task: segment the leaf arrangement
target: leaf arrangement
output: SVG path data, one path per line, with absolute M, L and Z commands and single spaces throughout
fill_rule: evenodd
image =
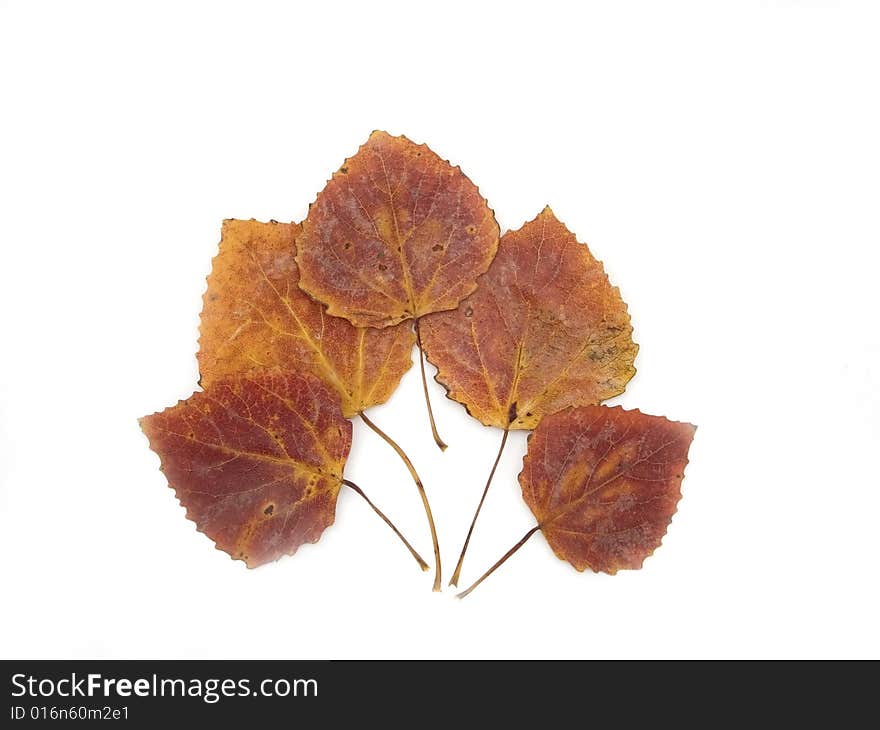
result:
M 389 399 L 410 365 L 413 345 L 417 345 L 428 419 L 435 443 L 445 450 L 430 406 L 424 360 L 436 366 L 436 380 L 482 424 L 502 429 L 501 444 L 464 541 L 451 583 L 458 584 L 469 542 L 511 429 L 532 430 L 519 479 L 523 496 L 538 523 L 460 597 L 467 595 L 540 529 L 556 555 L 581 571 L 637 569 L 660 544 L 677 505 L 694 426 L 599 403 L 622 392 L 633 375 L 637 350 L 626 305 L 597 260 L 546 207 L 534 220 L 501 236 L 491 208 L 462 171 L 409 139 L 376 132 L 335 172 L 301 224 L 226 220 L 204 298 L 198 354 L 201 391 L 161 412 L 140 419 L 141 425 L 189 519 L 223 551 L 255 568 L 317 540 L 334 521 L 336 500 L 343 485 L 358 493 L 389 526 L 425 571 L 429 567 L 392 523 L 343 472 L 351 443 L 351 418 L 358 417 L 396 452 L 410 473 L 423 504 L 434 547 L 434 591 L 442 587 L 439 539 L 424 484 L 406 453 L 364 411 Z

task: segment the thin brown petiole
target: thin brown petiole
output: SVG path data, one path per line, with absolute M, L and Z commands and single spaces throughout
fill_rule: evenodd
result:
M 414 324 L 418 347 L 420 355 L 420 365 L 424 396 L 430 422 L 431 431 L 436 444 L 444 452 L 448 447 L 446 443 L 440 437 L 437 429 L 431 405 L 427 383 L 425 368 L 425 357 L 420 334 L 419 319 L 415 318 Z
M 370 500 L 359 486 L 349 480 L 343 479 L 342 483 L 360 495 L 375 512 L 393 531 L 397 535 L 413 556 L 423 571 L 429 570 L 429 566 L 386 515 Z
M 455 596 L 460 599 L 467 596 L 509 558 L 523 546 L 534 533 L 540 529 L 540 525 L 537 525 L 532 528 L 500 559 L 474 583 L 464 591 Z
M 504 430 L 499 450 L 475 512 L 462 548 L 460 554 L 456 567 L 449 585 L 457 586 L 465 557 L 474 528 L 500 460 L 506 443 L 509 431 L 509 427 Z
M 414 466 L 408 456 L 398 444 L 362 412 L 358 413 L 364 423 L 392 447 L 405 464 L 416 485 L 423 503 L 424 510 L 428 521 L 432 539 L 435 562 L 435 575 L 433 587 L 434 591 L 441 591 L 441 561 L 438 537 L 429 501 L 421 480 Z

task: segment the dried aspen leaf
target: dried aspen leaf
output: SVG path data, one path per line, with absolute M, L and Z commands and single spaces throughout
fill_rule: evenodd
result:
M 543 416 L 570 406 L 594 404 L 621 393 L 635 372 L 633 364 L 638 348 L 631 339 L 632 328 L 626 306 L 617 288 L 610 284 L 602 266 L 547 207 L 536 219 L 502 236 L 497 255 L 486 274 L 480 278 L 477 290 L 454 311 L 434 314 L 421 320 L 421 337 L 426 356 L 438 369 L 437 380 L 447 388 L 450 397 L 462 403 L 471 415 L 486 425 L 519 429 L 533 429 Z
M 612 574 L 621 569 L 638 569 L 660 544 L 681 496 L 680 487 L 696 426 L 615 407 L 587 406 L 567 410 L 545 417 L 530 436 L 528 449 L 519 478 L 524 499 L 536 517 L 540 528 L 556 555 L 581 571 L 587 568 Z
M 326 528 L 334 522 L 336 502 L 351 441 L 351 424 L 340 412 L 338 396 L 313 375 L 274 371 L 215 380 L 207 389 L 163 411 L 140 419 L 141 426 L 161 461 L 163 471 L 189 517 L 222 550 L 254 567 L 295 552 L 301 544 L 316 542 Z
M 437 156 L 425 145 L 417 145 L 404 137 L 394 137 L 378 130 L 334 175 L 312 205 L 297 241 L 297 260 L 301 273 L 300 287 L 327 306 L 329 314 L 345 317 L 358 326 L 384 327 L 433 312 L 452 309 L 475 288 L 477 276 L 485 272 L 497 250 L 499 229 L 493 214 L 474 184 L 457 168 Z
M 200 348 L 198 354 L 202 385 L 207 386 L 228 375 L 279 366 L 312 372 L 340 394 L 344 416 L 350 417 L 389 398 L 410 366 L 414 335 L 409 325 L 405 324 L 380 330 L 354 327 L 345 319 L 329 316 L 321 305 L 300 290 L 294 243 L 300 224 L 226 219 L 223 224 L 221 242 L 208 282 L 201 319 Z

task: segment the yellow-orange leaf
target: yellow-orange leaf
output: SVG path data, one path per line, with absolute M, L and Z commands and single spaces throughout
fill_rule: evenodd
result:
M 295 238 L 300 229 L 300 224 L 238 220 L 226 220 L 223 224 L 219 253 L 214 260 L 204 299 L 198 357 L 202 386 L 208 386 L 227 375 L 277 367 L 312 372 L 340 394 L 344 415 L 350 417 L 389 398 L 410 365 L 414 336 L 409 323 L 381 330 L 355 327 L 345 319 L 328 315 L 322 306 L 307 296 L 299 287 L 299 274 L 295 258 Z

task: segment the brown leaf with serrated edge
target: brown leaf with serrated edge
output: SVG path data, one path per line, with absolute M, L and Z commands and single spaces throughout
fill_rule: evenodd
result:
M 612 574 L 621 569 L 638 569 L 660 544 L 681 496 L 680 487 L 696 426 L 617 407 L 588 406 L 570 409 L 545 417 L 531 435 L 519 479 L 524 499 L 536 518 L 541 531 L 558 557 L 569 562 L 580 572 L 587 568 Z
M 519 478 L 524 500 L 539 521 L 471 586 L 457 596 L 463 599 L 519 550 L 537 532 L 541 530 L 556 555 L 582 572 L 586 569 L 613 574 L 622 569 L 638 569 L 659 546 L 681 498 L 680 488 L 696 426 L 617 407 L 594 405 L 567 409 L 544 417 L 529 438 L 528 449 Z
M 224 551 L 254 567 L 295 552 L 301 544 L 316 542 L 335 517 L 335 507 L 351 442 L 351 423 L 342 416 L 337 395 L 312 374 L 271 371 L 215 380 L 207 389 L 172 407 L 139 420 L 142 428 L 161 461 L 161 468 L 191 520 Z
M 438 369 L 437 380 L 446 386 L 450 397 L 464 404 L 470 414 L 486 425 L 517 429 L 533 429 L 543 416 L 570 406 L 594 404 L 621 393 L 635 372 L 633 364 L 639 346 L 633 343 L 629 314 L 617 288 L 610 284 L 601 264 L 555 216 L 548 206 L 536 219 L 502 236 L 497 255 L 486 274 L 479 279 L 478 289 L 455 310 L 427 316 L 421 322 L 421 339 L 427 357 Z
M 342 411 L 348 418 L 388 399 L 411 364 L 411 354 L 415 339 L 411 327 L 406 323 L 385 329 L 359 328 L 342 318 L 329 316 L 322 307 L 299 288 L 299 274 L 295 259 L 295 238 L 302 226 L 296 223 L 260 222 L 253 220 L 224 220 L 220 246 L 209 277 L 202 314 L 198 357 L 202 385 L 207 386 L 225 376 L 278 366 L 311 372 L 337 391 L 342 398 Z
M 487 425 L 505 429 L 500 449 L 467 534 L 451 583 L 457 586 L 468 545 L 510 429 L 533 429 L 544 416 L 569 406 L 594 404 L 622 392 L 635 372 L 633 364 L 638 348 L 633 342 L 629 314 L 617 288 L 610 284 L 602 266 L 547 207 L 532 221 L 502 236 L 496 257 L 474 293 L 455 310 L 426 316 L 421 323 L 421 345 L 427 358 L 438 368 L 436 380 L 445 386 L 449 397 L 463 404 L 471 415 Z
M 441 159 L 425 145 L 417 145 L 406 138 L 375 131 L 354 156 L 346 160 L 312 204 L 297 243 L 301 288 L 328 306 L 328 314 L 344 316 L 358 326 L 384 327 L 429 313 L 451 309 L 475 289 L 477 277 L 486 270 L 496 252 L 499 230 L 493 214 L 474 184 L 458 168 Z

